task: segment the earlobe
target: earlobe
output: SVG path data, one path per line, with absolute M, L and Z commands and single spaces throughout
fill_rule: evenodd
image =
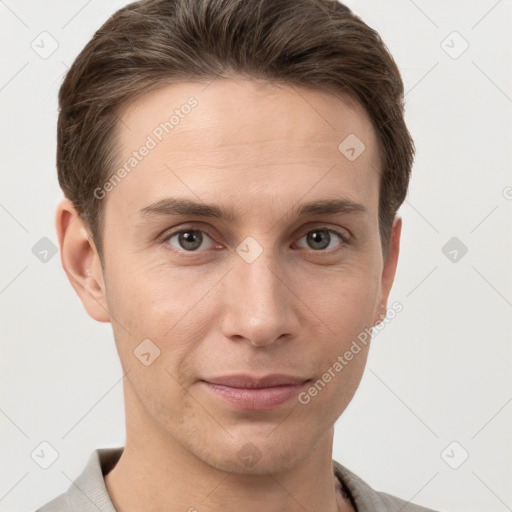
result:
M 384 262 L 381 283 L 381 293 L 379 299 L 379 306 L 377 310 L 377 317 L 374 321 L 374 325 L 378 325 L 386 316 L 387 312 L 387 303 L 390 291 L 395 277 L 398 260 L 400 245 L 400 240 L 402 224 L 402 220 L 400 217 L 396 216 L 393 222 L 388 255 Z
M 64 198 L 58 205 L 55 219 L 61 257 L 61 262 L 70 282 L 89 315 L 94 319 L 101 322 L 110 322 L 110 315 L 106 304 L 105 285 L 103 277 L 103 271 L 95 245 L 84 222 L 79 216 L 71 201 Z

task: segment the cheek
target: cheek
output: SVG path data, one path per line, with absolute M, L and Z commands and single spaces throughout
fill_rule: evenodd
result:
M 155 265 L 150 262 L 137 262 L 137 254 L 132 257 L 124 261 L 109 272 L 108 289 L 109 300 L 112 314 L 117 314 L 138 331 L 148 329 L 156 333 L 160 327 L 164 331 L 173 327 L 193 304 L 195 295 L 200 292 L 201 280 L 191 280 L 188 272 L 162 264 Z
M 348 404 L 360 381 L 366 362 L 371 339 L 371 333 L 379 285 L 374 273 L 362 268 L 333 275 L 328 279 L 315 281 L 323 287 L 304 288 L 304 301 L 315 315 L 309 314 L 312 322 L 317 322 L 317 327 L 313 333 L 319 339 L 316 348 L 311 352 L 313 360 L 318 361 L 315 365 L 315 375 L 319 380 L 317 392 L 323 396 L 318 402 L 331 401 L 340 406 Z
M 350 343 L 343 343 L 339 342 L 337 347 L 323 358 L 320 370 L 311 383 L 298 397 L 299 406 L 297 408 L 298 419 L 297 423 L 303 426 L 307 424 L 315 424 L 315 428 L 323 428 L 327 425 L 331 425 L 339 418 L 353 398 L 361 381 L 367 359 L 369 344 L 365 345 L 361 343 L 356 347 Z M 346 357 L 347 352 L 351 353 L 349 361 Z
M 199 270 L 181 269 L 159 266 L 144 266 L 138 265 L 128 275 L 115 269 L 109 276 L 108 299 L 117 347 L 127 366 L 138 368 L 139 361 L 134 358 L 134 352 L 143 340 L 148 339 L 158 348 L 153 351 L 160 353 L 154 364 L 165 368 L 179 381 L 183 380 L 179 375 L 187 375 L 193 362 L 196 349 L 212 327 L 215 305 L 208 293 L 218 280 L 218 276 L 205 274 Z M 117 268 L 129 269 L 129 265 L 124 265 Z M 167 379 L 172 378 L 166 374 Z
M 194 410 L 192 398 L 183 391 L 189 383 L 187 379 L 193 372 L 195 348 L 204 336 L 205 322 L 199 315 L 200 308 L 194 306 L 204 293 L 201 287 L 191 291 L 189 284 L 180 279 L 177 272 L 154 272 L 138 267 L 129 278 L 121 272 L 113 272 L 110 277 L 109 286 L 109 306 L 113 319 L 112 323 L 116 345 L 123 369 L 128 375 L 132 392 L 138 397 L 138 401 L 152 417 L 161 419 L 172 418 L 175 423 L 180 423 L 186 409 Z M 188 314 L 194 307 L 194 315 Z
M 301 276 L 299 294 L 306 306 L 324 323 L 324 327 L 331 336 L 327 337 L 345 340 L 372 324 L 380 288 L 380 283 L 377 271 L 361 264 L 320 273 L 316 272 L 308 276 Z

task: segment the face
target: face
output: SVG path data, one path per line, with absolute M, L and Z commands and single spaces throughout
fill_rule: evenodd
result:
M 398 243 L 392 244 L 391 257 L 383 261 L 378 222 L 379 177 L 380 165 L 375 132 L 363 109 L 326 92 L 239 79 L 166 86 L 139 99 L 122 112 L 120 127 L 121 167 L 131 159 L 118 180 L 105 187 L 104 262 L 103 274 L 95 252 L 90 263 L 97 282 L 96 301 L 82 293 L 83 302 L 94 319 L 111 322 L 123 369 L 132 431 L 149 423 L 207 464 L 229 472 L 275 471 L 296 465 L 315 448 L 350 402 L 361 379 L 369 346 L 359 343 L 360 350 L 347 361 L 345 355 L 359 335 L 376 323 L 384 312 L 395 269 Z M 298 379 L 295 385 L 235 392 L 233 386 L 213 385 L 211 380 L 242 374 L 258 377 L 281 373 Z M 244 449 L 259 459 L 257 466 L 240 464 Z M 172 128 L 164 124 L 176 110 Z M 400 225 L 395 223 L 394 236 L 399 236 Z

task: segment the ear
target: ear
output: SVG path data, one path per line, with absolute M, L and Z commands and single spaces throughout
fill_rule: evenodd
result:
M 402 223 L 402 219 L 400 217 L 396 216 L 393 223 L 388 255 L 384 263 L 381 281 L 381 286 L 380 299 L 378 305 L 376 318 L 374 320 L 374 325 L 376 325 L 384 319 L 387 313 L 387 303 L 390 291 L 393 284 L 397 266 L 399 253 Z
M 110 322 L 110 315 L 106 304 L 105 284 L 101 262 L 91 235 L 70 200 L 64 198 L 57 207 L 55 219 L 61 257 L 61 262 L 70 282 L 89 315 L 94 319 L 100 322 Z

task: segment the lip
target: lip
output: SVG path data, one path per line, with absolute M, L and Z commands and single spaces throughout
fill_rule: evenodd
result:
M 208 383 L 238 388 L 267 388 L 276 386 L 293 385 L 303 384 L 307 379 L 290 375 L 276 373 L 259 377 L 246 374 L 236 374 L 202 379 Z
M 281 374 L 272 374 L 260 377 L 243 374 L 208 378 L 201 381 L 209 392 L 226 402 L 240 409 L 249 410 L 268 410 L 276 408 L 284 404 L 299 393 L 309 380 L 299 377 Z

